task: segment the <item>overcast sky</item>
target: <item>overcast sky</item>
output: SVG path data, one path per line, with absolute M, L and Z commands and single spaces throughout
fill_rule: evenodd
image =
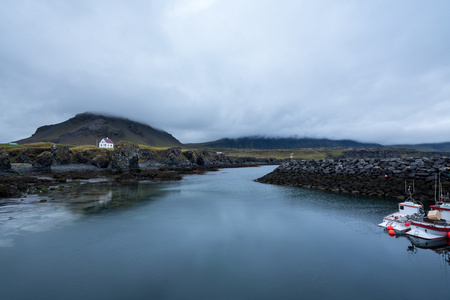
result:
M 0 8 L 0 143 L 30 137 L 38 127 L 62 122 L 79 113 L 94 112 L 129 118 L 169 132 L 183 143 L 210 141 L 225 137 L 231 138 L 255 135 L 313 137 L 336 139 L 348 139 L 385 144 L 440 142 L 450 141 L 450 0 L 366 0 L 185 0 L 128 0 L 124 1 L 94 0 L 61 1 L 57 0 L 1 0 Z

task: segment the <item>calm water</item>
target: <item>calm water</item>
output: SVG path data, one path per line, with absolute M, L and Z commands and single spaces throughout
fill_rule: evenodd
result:
M 393 238 L 377 226 L 383 216 L 396 210 L 396 204 L 380 199 L 343 196 L 294 188 L 259 184 L 251 180 L 270 172 L 274 167 L 226 169 L 204 175 L 187 176 L 180 182 L 165 184 L 144 184 L 120 187 L 99 184 L 85 189 L 68 203 L 56 200 L 38 204 L 39 198 L 27 198 L 18 205 L 4 203 L 0 208 L 0 299 L 350 299 L 421 299 L 432 295 L 446 300 L 450 292 L 450 269 L 445 254 L 435 250 L 417 248 L 405 237 Z

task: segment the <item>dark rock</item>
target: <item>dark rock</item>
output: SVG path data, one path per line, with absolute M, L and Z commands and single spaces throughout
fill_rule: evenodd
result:
M 414 180 L 417 199 L 427 199 L 427 201 L 434 201 L 431 197 L 434 192 L 434 178 L 439 172 L 444 191 L 450 189 L 450 170 L 447 165 L 450 161 L 446 158 L 414 159 L 416 158 L 388 159 L 375 160 L 365 159 L 366 160 L 342 159 L 338 161 L 328 160 L 293 160 L 287 161 L 270 173 L 256 180 L 260 182 L 334 191 L 364 195 L 388 197 L 398 199 L 405 197 L 405 177 L 408 185 Z M 412 168 L 408 166 L 408 162 L 414 162 L 418 167 Z
M 25 149 L 22 149 L 15 160 L 15 162 L 20 163 L 29 163 L 30 161 L 30 157 L 29 159 L 28 153 L 29 153 L 27 148 L 23 148 Z
M 111 161 L 111 165 L 112 169 L 117 170 L 135 169 L 139 168 L 139 148 L 136 144 L 129 142 L 120 142 L 115 145 L 114 151 L 112 153 Z
M 153 161 L 155 160 L 157 156 L 155 152 L 148 149 L 141 149 L 139 153 L 140 158 L 144 160 L 146 162 Z
M 74 158 L 74 163 L 79 164 L 85 164 L 92 160 L 93 156 L 91 151 L 80 151 L 75 154 L 73 160 Z
M 9 171 L 11 168 L 10 159 L 8 154 L 4 153 L 0 153 L 0 171 Z
M 196 160 L 196 164 L 199 166 L 203 166 L 205 165 L 205 161 L 203 157 L 202 156 L 198 156 Z
M 0 198 L 6 197 L 10 196 L 8 187 L 6 185 L 2 184 L 0 184 Z
M 182 165 L 182 161 L 181 148 L 179 147 L 171 147 L 173 148 L 166 149 L 163 153 L 163 163 L 171 167 L 180 166 Z
M 52 145 L 51 150 L 54 159 L 54 163 L 57 165 L 65 165 L 70 164 L 71 160 L 71 156 L 70 151 L 68 146 L 62 146 Z
M 183 154 L 188 160 L 192 160 L 194 158 L 195 154 L 195 152 L 191 150 L 187 151 L 186 150 Z
M 93 165 L 99 168 L 107 168 L 110 164 L 111 159 L 109 155 L 108 154 L 108 150 L 103 150 L 92 158 L 91 163 Z
M 38 155 L 35 160 L 32 164 L 32 170 L 40 172 L 45 171 L 49 171 L 51 170 L 51 166 L 53 163 L 53 155 L 48 151 L 47 151 Z

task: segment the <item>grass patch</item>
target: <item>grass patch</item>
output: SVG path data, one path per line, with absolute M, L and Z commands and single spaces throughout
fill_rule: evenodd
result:
M 171 147 L 156 147 L 140 144 L 138 144 L 138 147 L 141 149 L 146 149 L 154 151 L 161 151 L 166 150 L 170 148 L 173 148 Z
M 0 144 L 0 147 L 4 147 L 8 149 L 9 150 L 13 150 L 27 148 L 50 148 L 55 143 L 45 142 L 37 142 L 39 143 L 22 144 L 16 145 L 4 144 Z
M 265 158 L 286 159 L 291 158 L 298 159 L 324 159 L 328 157 L 330 150 L 318 149 L 286 149 L 266 150 L 244 149 L 208 149 L 209 151 L 214 152 L 221 152 L 227 156 L 246 157 Z
M 70 145 L 69 148 L 74 151 L 76 152 L 79 151 L 93 150 L 100 149 L 99 147 L 92 145 Z M 110 150 L 112 149 L 110 148 L 104 148 Z

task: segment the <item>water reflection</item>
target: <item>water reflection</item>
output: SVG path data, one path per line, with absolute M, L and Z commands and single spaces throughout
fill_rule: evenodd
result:
M 395 242 L 377 226 L 381 218 L 395 208 L 398 204 L 357 197 L 332 196 L 326 193 L 259 184 L 253 181 L 269 170 L 257 168 L 227 170 L 198 176 L 186 176 L 183 181 L 157 186 L 131 186 L 97 185 L 90 189 L 82 189 L 71 195 L 66 195 L 67 201 L 57 199 L 29 206 L 46 209 L 76 218 L 73 224 L 66 226 L 67 222 L 60 222 L 60 228 L 37 234 L 18 230 L 12 232 L 22 236 L 12 239 L 16 246 L 0 248 L 0 279 L 2 283 L 2 297 L 6 299 L 263 299 L 422 299 L 430 296 L 428 286 L 448 286 L 449 278 L 441 275 L 449 268 L 447 263 L 443 266 L 433 250 L 414 247 L 417 253 L 411 255 L 404 252 L 411 243 L 406 237 L 399 237 Z M 435 297 L 444 298 L 448 296 L 447 290 L 440 288 L 433 291 Z M 411 278 L 420 278 L 420 284 L 411 284 Z M 391 274 L 403 274 L 394 278 Z
M 284 194 L 283 200 L 289 207 L 301 209 L 306 212 L 319 213 L 324 217 L 332 218 L 336 221 L 349 227 L 356 231 L 371 234 L 378 230 L 374 225 L 379 224 L 379 215 L 385 215 L 392 212 L 397 207 L 397 203 L 387 199 L 372 197 L 366 197 L 343 194 L 337 194 L 324 191 L 312 190 L 297 188 L 289 188 L 285 187 L 278 192 Z
M 411 245 L 407 247 L 407 252 L 413 254 L 417 254 L 419 249 L 425 249 L 435 253 L 439 256 L 446 265 L 450 266 L 450 242 L 447 238 L 441 239 L 431 240 L 427 240 L 410 236 L 406 237 L 411 241 Z
M 160 185 L 142 182 L 143 183 L 137 183 L 125 185 L 109 184 L 102 184 L 92 185 L 87 188 L 77 190 L 70 198 L 62 199 L 61 201 L 72 204 L 68 208 L 74 213 L 81 213 L 85 214 L 96 213 L 106 210 L 123 210 L 134 206 L 139 203 L 152 201 L 168 191 L 162 189 Z
M 395 235 L 391 235 L 392 238 L 401 239 L 406 239 L 411 243 L 407 246 L 406 253 L 413 255 L 419 255 L 420 251 L 427 253 L 432 253 L 437 254 L 440 258 L 442 262 L 444 262 L 447 267 L 450 267 L 450 240 L 447 238 L 428 240 L 417 237 L 407 235 L 403 234 L 397 234 Z M 382 230 L 387 234 L 388 234 L 387 228 Z
M 16 199 L 5 199 L 0 202 L 0 247 L 9 247 L 14 246 L 14 241 L 17 236 L 24 232 L 41 232 L 72 223 L 89 215 L 107 211 L 119 211 L 131 208 L 139 204 L 143 204 L 152 201 L 168 191 L 162 189 L 161 185 L 157 185 L 149 183 L 137 183 L 124 186 L 108 183 L 98 183 L 89 185 L 83 184 L 69 193 L 65 194 L 37 195 L 31 195 L 27 197 Z

